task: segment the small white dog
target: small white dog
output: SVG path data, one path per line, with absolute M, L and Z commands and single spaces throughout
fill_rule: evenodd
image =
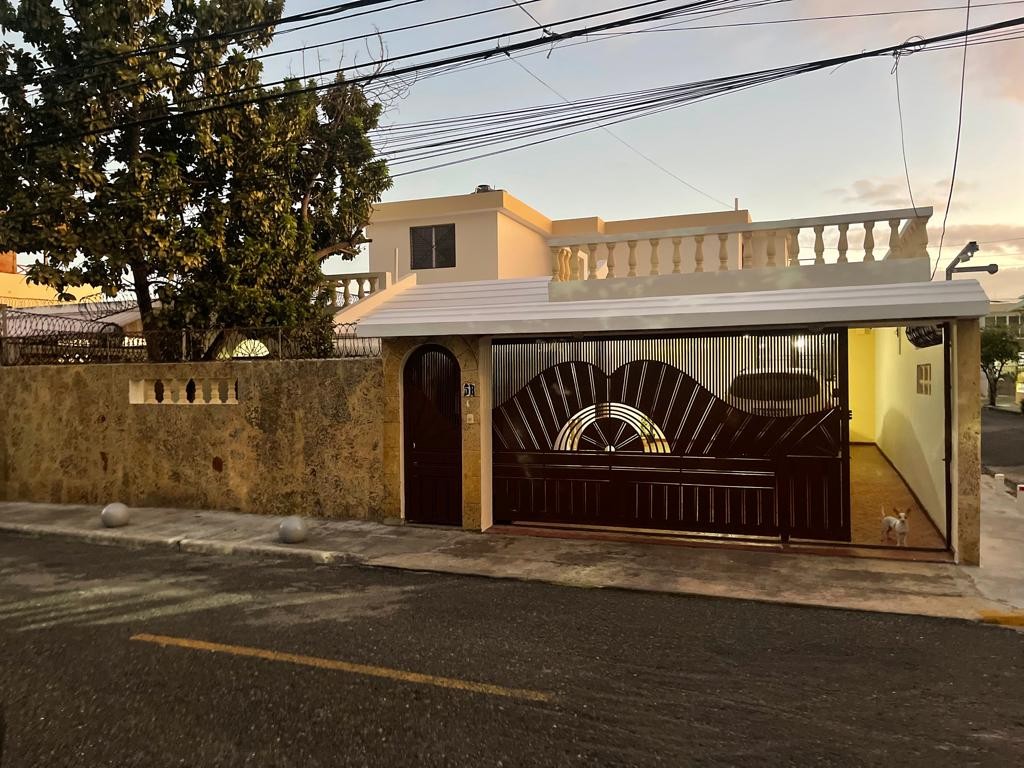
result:
M 909 515 L 911 510 L 900 511 L 898 508 L 893 508 L 894 515 L 886 515 L 883 506 L 882 510 L 881 533 L 881 539 L 882 543 L 891 542 L 894 535 L 898 546 L 902 547 L 906 546 L 909 529 Z

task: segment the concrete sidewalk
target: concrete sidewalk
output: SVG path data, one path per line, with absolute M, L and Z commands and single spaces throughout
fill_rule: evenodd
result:
M 135 508 L 131 525 L 116 530 L 101 527 L 98 507 L 0 502 L 0 532 L 38 536 L 56 536 L 124 546 L 160 546 L 191 552 L 302 558 L 313 562 L 372 566 L 539 581 L 577 587 L 614 588 L 735 598 L 806 605 L 968 619 L 1024 627 L 1024 511 L 987 476 L 983 480 L 983 567 L 968 568 L 938 563 L 668 545 L 641 541 L 603 541 L 471 533 L 458 530 L 384 525 L 357 521 L 310 521 L 310 538 L 302 545 L 280 545 L 276 539 L 277 518 L 225 512 Z

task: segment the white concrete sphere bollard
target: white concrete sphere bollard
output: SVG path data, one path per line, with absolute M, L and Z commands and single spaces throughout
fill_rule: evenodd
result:
M 308 529 L 306 523 L 301 517 L 295 516 L 291 516 L 282 520 L 279 526 L 279 538 L 282 543 L 290 544 L 302 542 L 306 540 L 308 533 Z
M 110 528 L 121 527 L 127 525 L 130 521 L 130 510 L 125 504 L 118 502 L 107 504 L 101 511 L 101 520 L 104 526 Z

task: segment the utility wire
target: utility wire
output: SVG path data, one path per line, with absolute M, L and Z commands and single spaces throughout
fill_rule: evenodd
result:
M 713 196 L 682 178 L 665 167 L 605 126 L 603 131 L 652 165 L 671 177 L 678 181 L 691 190 L 729 209 L 729 204 Z M 567 104 L 572 101 L 514 57 L 508 55 L 508 58 L 544 87 Z M 540 29 L 547 31 L 543 24 L 523 5 L 518 0 L 514 0 L 515 4 L 537 24 Z
M 247 57 L 244 61 L 248 62 L 265 60 L 281 56 L 320 50 L 327 47 L 384 36 L 390 34 L 415 30 L 437 25 L 454 22 L 518 7 L 523 8 L 524 4 L 540 2 L 542 0 L 517 0 L 517 2 L 441 18 L 345 37 L 313 45 L 306 45 L 279 50 L 274 50 Z M 381 9 L 351 14 L 340 19 L 333 18 L 316 22 L 316 25 L 348 20 L 371 13 L 377 13 L 410 4 L 422 2 L 424 0 L 404 0 L 406 1 Z M 240 63 L 230 59 L 205 66 L 184 69 L 181 74 L 199 74 L 232 66 L 236 66 Z M 106 92 L 111 93 L 147 84 L 145 76 L 118 84 Z M 275 31 L 275 38 L 313 25 L 308 25 Z M 70 98 L 56 103 L 72 103 L 73 99 Z
M 53 73 L 62 74 L 79 70 L 83 68 L 121 62 L 131 58 L 155 53 L 170 52 L 185 44 L 223 41 L 272 29 L 278 25 L 320 18 L 370 6 L 377 6 L 394 0 L 352 0 L 347 2 L 287 16 L 273 18 L 241 28 L 217 31 L 202 35 L 187 36 L 168 43 L 129 50 L 103 59 L 96 59 L 61 68 L 51 66 L 39 69 L 39 73 Z M 424 0 L 413 0 L 413 2 L 421 2 Z
M 905 135 L 903 114 L 899 78 L 899 67 L 902 55 L 906 54 L 902 51 L 898 51 L 894 53 L 894 62 L 892 70 L 895 80 L 898 114 L 898 119 L 902 156 L 909 199 L 912 207 L 916 215 L 917 209 L 913 194 L 908 162 L 905 140 Z M 914 38 L 910 38 L 905 42 L 909 44 Z
M 357 84 L 434 69 L 466 61 L 485 59 L 500 53 L 512 52 L 547 45 L 554 41 L 579 37 L 599 31 L 631 25 L 654 19 L 683 14 L 697 7 L 727 4 L 734 0 L 696 0 L 685 4 L 563 32 L 554 32 L 540 37 L 416 64 L 412 64 L 348 79 L 348 84 Z M 115 130 L 166 122 L 176 119 L 204 114 L 232 107 L 264 103 L 306 93 L 312 93 L 337 87 L 336 83 L 331 82 L 281 91 L 267 92 L 254 96 L 147 118 L 141 118 L 90 130 L 75 135 L 80 138 L 107 133 Z M 358 66 L 343 67 L 327 71 L 323 74 L 339 74 L 373 64 L 380 65 L 433 53 L 446 51 L 480 42 L 491 42 L 509 35 L 490 36 L 383 59 Z M 625 10 L 619 8 L 614 10 L 580 16 L 556 23 L 563 24 Z M 236 89 L 195 99 L 190 103 L 221 98 L 240 91 Z M 650 0 L 625 7 L 632 9 L 650 5 L 665 0 Z M 31 141 L 16 146 L 24 147 L 45 146 L 49 142 Z M 264 85 L 284 85 L 293 80 L 283 80 Z
M 513 4 L 521 10 L 536 24 L 536 28 L 548 33 L 547 29 L 530 10 L 525 7 L 525 2 L 521 2 L 521 0 L 513 0 Z
M 814 21 L 833 20 L 891 16 L 896 15 L 964 10 L 968 5 L 958 5 L 954 6 L 941 6 L 872 12 L 850 13 L 800 17 L 781 19 L 759 20 L 709 25 L 688 25 L 683 26 L 669 25 L 659 25 L 651 28 L 628 33 L 637 34 L 660 32 L 688 31 L 797 23 Z M 971 3 L 972 8 L 1007 6 L 1021 4 L 1024 0 L 1003 0 L 999 2 Z
M 878 49 L 791 66 L 700 82 L 674 87 L 688 90 L 680 94 L 671 93 L 673 87 L 634 94 L 618 94 L 615 98 L 632 97 L 638 94 L 649 96 L 645 103 L 628 111 L 619 105 L 614 110 L 598 103 L 595 112 L 551 126 L 550 115 L 542 111 L 551 107 L 539 108 L 531 114 L 533 134 L 560 133 L 493 151 L 393 174 L 397 177 L 445 167 L 555 140 L 625 121 L 717 97 L 732 92 L 862 59 L 893 54 L 907 45 L 901 44 Z M 480 135 L 469 141 L 463 136 L 422 144 L 411 148 L 398 146 L 398 151 L 386 150 L 390 166 L 399 166 L 414 161 L 460 153 L 487 144 Z M 456 119 L 467 124 L 485 122 L 481 130 L 490 135 L 492 144 L 508 143 L 516 138 L 510 129 L 494 128 L 513 120 L 525 110 L 468 116 Z M 1024 25 L 1024 17 L 999 22 L 966 31 L 971 36 Z M 962 36 L 964 32 L 956 32 L 925 39 L 914 44 L 917 48 L 939 44 L 935 49 L 942 49 L 942 42 Z M 434 122 L 442 131 L 450 134 L 454 130 L 448 120 Z M 584 106 L 594 110 L 592 102 L 583 101 L 571 104 L 580 112 Z M 428 128 L 430 123 L 408 125 L 411 130 Z
M 691 190 L 729 209 L 730 204 L 715 197 L 684 179 L 665 167 L 614 132 L 608 127 L 602 126 L 603 131 L 618 142 L 664 173 L 681 183 Z M 557 90 L 515 58 L 509 57 L 517 66 L 566 103 L 571 105 L 572 101 Z
M 966 68 L 968 41 L 970 26 L 970 20 L 971 2 L 967 0 L 967 4 L 964 37 L 964 43 L 958 113 L 958 121 L 954 157 L 947 203 L 944 213 L 938 252 L 936 262 L 932 272 L 933 279 L 941 261 L 942 251 L 948 218 L 954 191 L 958 163 L 963 117 L 963 105 L 964 101 Z

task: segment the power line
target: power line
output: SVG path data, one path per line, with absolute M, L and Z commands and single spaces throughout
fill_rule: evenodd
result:
M 393 167 L 416 161 L 463 153 L 474 148 L 511 142 L 528 135 L 548 137 L 505 147 L 499 150 L 400 173 L 394 176 L 407 175 L 531 146 L 659 112 L 789 77 L 869 57 L 890 55 L 909 46 L 900 45 L 797 65 L 663 88 L 580 101 L 565 107 L 546 106 L 460 117 L 384 129 L 398 136 L 398 150 L 388 149 L 389 165 Z M 1024 23 L 1023 17 L 969 30 L 968 35 L 978 35 Z M 937 36 L 915 43 L 914 47 L 929 46 L 963 35 L 958 32 Z M 560 109 L 568 111 L 569 117 L 555 121 Z M 426 141 L 431 135 L 438 136 L 436 140 Z
M 903 52 L 899 51 L 894 54 L 894 63 L 892 71 L 895 78 L 899 128 L 902 156 L 909 198 L 916 215 L 917 209 L 913 194 L 906 149 L 904 125 L 899 79 L 899 66 Z M 910 38 L 905 42 L 909 44 L 914 38 Z
M 536 24 L 536 28 L 545 32 L 549 31 L 545 27 L 530 10 L 525 7 L 525 2 L 521 2 L 521 0 L 513 0 L 514 5 L 521 10 Z
M 643 30 L 637 30 L 631 34 L 640 34 L 656 32 L 692 31 L 701 30 L 811 22 L 812 21 L 839 20 L 921 13 L 927 13 L 960 10 L 967 8 L 967 4 L 956 6 L 942 6 L 885 11 L 823 15 L 781 19 L 759 20 L 709 25 L 687 25 L 683 26 L 667 25 L 661 25 Z M 1021 4 L 1024 0 L 1003 0 L 999 2 L 977 3 L 970 4 L 972 8 L 993 7 Z
M 376 31 L 357 35 L 353 35 L 314 45 L 306 45 L 262 53 L 245 58 L 245 62 L 260 61 L 281 56 L 318 50 L 330 46 L 368 39 L 395 33 L 415 30 L 437 25 L 454 22 L 518 7 L 525 9 L 522 5 L 540 2 L 542 0 L 517 0 L 516 2 L 461 14 Z M 423 2 L 423 0 L 406 0 L 374 11 L 364 11 L 337 19 L 322 20 L 311 24 L 275 31 L 275 37 L 313 26 L 351 19 L 371 13 L 377 13 L 412 4 Z M 237 61 L 227 60 L 204 66 L 185 69 L 181 74 L 199 74 L 237 65 Z M 117 84 L 108 93 L 124 90 L 140 85 L 145 85 L 149 82 L 144 77 Z M 73 99 L 69 98 L 56 103 L 72 103 Z
M 730 204 L 717 198 L 682 178 L 656 161 L 607 127 L 602 127 L 603 131 L 652 165 L 693 191 L 717 203 L 723 205 L 726 209 L 730 208 Z M 570 100 L 515 58 L 508 57 L 519 67 L 538 82 L 565 102 L 572 103 Z
M 597 34 L 559 47 L 567 49 L 628 35 L 667 31 L 694 31 L 725 28 L 734 25 L 696 25 L 677 26 L 657 25 L 649 28 Z M 783 23 L 835 19 L 857 18 L 861 16 L 883 16 L 965 9 L 965 5 L 938 7 L 919 9 L 905 9 L 863 14 L 851 14 L 776 20 L 745 23 L 752 25 L 763 23 Z M 728 10 L 705 13 L 705 18 L 713 17 L 790 1 L 791 0 L 763 0 Z M 456 65 L 450 69 L 426 75 L 422 80 L 456 71 L 465 71 L 493 65 L 494 61 L 485 61 L 470 65 Z M 972 3 L 972 8 L 1023 4 L 1024 0 L 1004 0 L 1000 2 L 993 2 L 982 4 Z M 1014 37 L 1006 37 L 999 40 L 977 42 L 1000 42 L 1018 39 Z M 541 54 L 536 51 L 522 54 L 521 58 Z
M 951 203 L 954 191 L 957 168 L 963 118 L 963 104 L 964 100 L 968 35 L 970 27 L 970 20 L 971 2 L 967 0 L 967 4 L 964 37 L 964 43 L 958 113 L 958 120 L 954 158 L 947 204 L 944 213 L 937 258 L 932 273 L 933 279 L 941 260 L 942 250 Z
M 434 69 L 462 62 L 488 58 L 497 54 L 523 50 L 547 44 L 554 40 L 572 39 L 599 31 L 621 27 L 661 18 L 684 14 L 694 8 L 732 3 L 736 0 L 695 0 L 685 4 L 563 32 L 553 32 L 542 37 L 452 56 L 442 59 L 409 65 L 349 79 L 348 84 L 357 84 Z M 262 103 L 338 87 L 335 82 L 266 93 L 257 96 L 145 118 L 141 118 L 83 132 L 75 136 L 81 138 L 126 128 L 144 126 L 207 113 L 233 107 Z M 491 42 L 509 35 L 506 33 L 383 59 L 369 63 L 379 65 L 483 42 Z M 649 0 L 611 11 L 589 14 L 558 22 L 559 25 L 629 9 L 652 5 L 665 0 Z M 343 67 L 327 71 L 324 75 L 339 74 L 368 65 Z M 208 95 L 193 101 L 209 100 L 237 93 L 237 90 Z M 22 147 L 45 146 L 48 142 L 36 141 L 16 145 Z M 291 81 L 284 80 L 262 85 L 284 85 Z
M 310 20 L 343 13 L 349 10 L 381 5 L 394 0 L 350 0 L 350 2 L 338 4 L 287 16 L 270 19 L 240 28 L 184 37 L 169 43 L 129 50 L 107 58 L 77 63 L 65 68 L 49 67 L 41 68 L 38 73 L 53 73 L 62 74 L 69 71 L 76 71 L 82 68 L 120 62 L 133 57 L 172 51 L 184 44 L 221 41 L 245 35 L 249 35 L 268 30 L 281 24 Z M 411 0 L 416 3 L 424 0 Z
M 655 167 L 681 183 L 691 190 L 709 199 L 722 205 L 728 209 L 729 204 L 713 196 L 682 178 L 657 162 L 608 128 L 604 126 L 603 131 Z M 508 56 L 508 58 L 549 91 L 567 103 L 572 103 L 569 99 L 514 57 Z M 541 30 L 547 31 L 542 23 L 523 5 L 518 0 L 514 0 L 515 4 L 535 22 Z

